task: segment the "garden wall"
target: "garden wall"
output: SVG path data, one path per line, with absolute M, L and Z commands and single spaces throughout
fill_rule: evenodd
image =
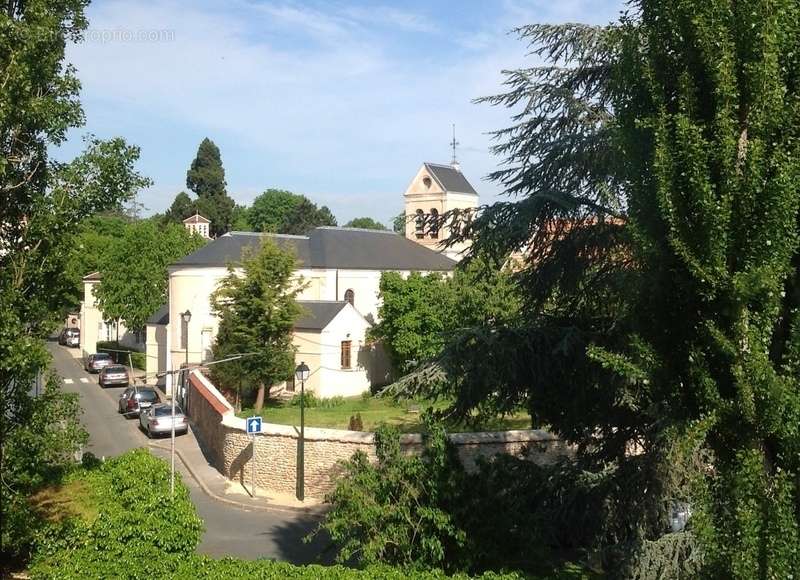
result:
M 188 409 L 194 431 L 212 465 L 230 479 L 250 484 L 251 480 L 252 437 L 246 434 L 245 420 L 236 417 L 231 406 L 209 381 L 196 370 L 190 376 L 190 388 Z M 307 497 L 321 498 L 333 487 L 339 468 L 338 463 L 351 457 L 354 452 L 361 450 L 371 457 L 375 458 L 374 433 L 306 427 L 305 432 L 305 493 Z M 450 434 L 450 439 L 454 443 L 465 466 L 472 467 L 477 457 L 507 453 L 528 458 L 538 463 L 546 463 L 571 452 L 565 444 L 549 433 L 539 430 L 514 430 L 516 431 Z M 260 435 L 256 436 L 256 486 L 269 491 L 290 494 L 295 493 L 299 430 L 292 426 L 264 424 Z M 401 435 L 401 445 L 409 454 L 422 450 L 422 437 L 418 434 Z

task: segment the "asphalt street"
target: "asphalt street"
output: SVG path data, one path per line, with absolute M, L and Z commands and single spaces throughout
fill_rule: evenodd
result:
M 220 502 L 206 495 L 177 458 L 176 463 L 190 491 L 192 500 L 207 529 L 197 552 L 219 557 L 231 556 L 249 559 L 270 558 L 300 564 L 315 562 L 325 563 L 330 561 L 330 555 L 323 555 L 325 540 L 319 537 L 308 545 L 301 540 L 318 525 L 319 519 L 313 515 L 276 510 L 245 509 Z M 147 447 L 149 442 L 145 434 L 139 430 L 137 419 L 127 419 L 117 412 L 117 401 L 124 388 L 120 387 L 101 388 L 97 381 L 97 375 L 89 374 L 82 368 L 80 359 L 75 359 L 69 349 L 54 342 L 49 343 L 54 369 L 62 378 L 64 391 L 79 393 L 83 411 L 81 419 L 90 436 L 86 450 L 99 457 L 111 457 L 137 447 Z M 164 451 L 152 449 L 157 455 L 164 456 Z

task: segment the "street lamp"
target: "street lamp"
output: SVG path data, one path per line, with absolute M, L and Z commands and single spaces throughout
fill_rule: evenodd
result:
M 295 377 L 301 384 L 300 415 L 300 437 L 298 447 L 297 476 L 297 482 L 296 495 L 298 500 L 304 501 L 304 402 L 304 382 L 309 378 L 310 370 L 303 360 L 295 369 Z
M 185 325 L 185 365 L 188 369 L 189 361 L 188 349 L 189 345 L 189 323 L 192 316 L 191 312 L 187 309 L 185 312 L 181 313 L 181 317 Z M 186 403 L 185 399 L 188 394 L 188 372 L 187 370 L 183 377 L 183 382 L 182 380 L 183 388 L 182 401 L 185 407 Z
M 171 468 L 170 487 L 171 497 L 174 497 L 174 484 L 175 462 L 175 402 L 176 396 L 174 382 L 173 380 L 171 392 Z M 188 345 L 189 341 L 188 332 L 188 325 L 191 319 L 191 313 L 187 308 L 187 311 L 181 313 L 181 317 L 186 326 L 185 336 L 186 344 L 185 352 L 186 362 L 184 373 L 184 382 L 188 376 Z

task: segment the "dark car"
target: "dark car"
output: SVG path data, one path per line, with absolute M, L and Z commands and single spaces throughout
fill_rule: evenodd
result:
M 98 380 L 101 387 L 113 386 L 128 386 L 130 381 L 128 371 L 126 367 L 119 365 L 112 365 L 104 367 L 100 372 Z
M 58 340 L 59 344 L 72 347 L 78 347 L 80 344 L 80 330 L 77 328 L 66 328 L 59 334 L 59 338 Z
M 138 415 L 142 410 L 160 402 L 160 398 L 157 391 L 152 387 L 134 385 L 127 388 L 119 398 L 118 407 L 119 412 L 126 415 Z
M 107 353 L 97 353 L 87 356 L 85 364 L 85 370 L 90 373 L 99 372 L 104 368 L 111 365 L 113 362 L 111 356 Z

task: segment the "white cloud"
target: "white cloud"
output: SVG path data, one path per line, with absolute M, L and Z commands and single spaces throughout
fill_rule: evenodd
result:
M 488 201 L 497 188 L 479 181 L 498 163 L 488 153 L 489 137 L 484 133 L 508 124 L 508 112 L 470 103 L 473 98 L 500 91 L 501 69 L 522 65 L 526 47 L 505 33 L 513 26 L 530 21 L 549 4 L 506 2 L 501 18 L 460 35 L 446 36 L 429 17 L 388 7 L 367 10 L 335 6 L 318 9 L 295 3 L 235 3 L 221 6 L 192 3 L 141 3 L 130 0 L 110 0 L 89 9 L 92 30 L 174 30 L 174 40 L 157 42 L 88 42 L 70 50 L 70 58 L 78 67 L 91 131 L 96 120 L 114 134 L 132 131 L 143 140 L 143 170 L 156 179 L 156 186 L 142 197 L 147 206 L 159 212 L 171 201 L 170 184 L 182 184 L 197 142 L 207 134 L 221 146 L 230 190 L 240 203 L 250 201 L 259 190 L 274 186 L 301 191 L 330 207 L 343 223 L 353 216 L 367 214 L 385 221 L 401 207 L 403 190 L 421 162 L 449 160 L 450 122 L 456 122 L 464 171 Z M 412 59 L 392 53 L 376 25 L 426 34 L 428 50 Z M 571 0 L 559 4 L 562 14 L 576 15 L 590 3 Z

